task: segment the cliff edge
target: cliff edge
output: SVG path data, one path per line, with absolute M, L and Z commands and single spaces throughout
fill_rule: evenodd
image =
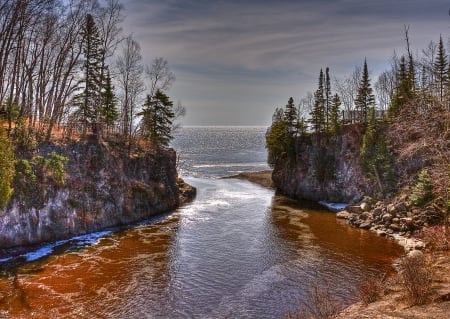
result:
M 360 201 L 363 195 L 372 192 L 361 168 L 359 152 L 361 146 L 364 130 L 360 124 L 344 125 L 341 134 L 328 141 L 324 139 L 319 143 L 310 139 L 297 144 L 296 148 L 295 157 L 290 157 L 285 154 L 276 162 L 272 176 L 275 187 L 281 193 L 292 198 L 316 201 L 323 200 L 348 203 Z
M 101 230 L 106 228 L 130 224 L 179 207 L 180 200 L 186 200 L 195 195 L 195 189 L 189 187 L 177 177 L 176 164 L 176 152 L 172 149 L 161 149 L 130 154 L 118 145 L 88 141 L 65 144 L 50 144 L 42 146 L 35 152 L 34 156 L 47 156 L 52 152 L 65 156 L 68 160 L 65 166 L 65 178 L 63 183 L 57 183 L 43 171 L 31 178 L 17 179 L 14 184 L 14 194 L 9 204 L 0 214 L 0 248 L 30 245 L 48 241 L 54 241 Z M 181 192 L 178 184 L 182 185 L 183 191 Z

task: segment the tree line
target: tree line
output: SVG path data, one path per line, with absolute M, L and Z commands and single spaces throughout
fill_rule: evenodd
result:
M 56 129 L 63 130 L 66 137 L 92 135 L 98 140 L 106 136 L 118 136 L 129 143 L 136 137 L 145 138 L 153 145 L 168 146 L 176 117 L 185 114 L 181 104 L 175 105 L 166 93 L 176 79 L 164 58 L 155 58 L 151 66 L 144 66 L 140 45 L 131 35 L 124 35 L 121 25 L 124 19 L 123 6 L 118 0 L 107 0 L 100 2 L 96 0 L 0 0 L 0 116 L 5 119 L 8 136 L 13 137 L 19 134 L 49 142 Z M 26 129 L 19 133 L 18 127 Z
M 442 35 L 437 43 L 431 41 L 426 48 L 413 54 L 410 47 L 409 28 L 405 25 L 406 52 L 400 56 L 394 54 L 390 60 L 390 69 L 381 73 L 372 87 L 367 61 L 365 58 L 361 67 L 357 66 L 349 76 L 331 81 L 330 68 L 320 69 L 317 89 L 314 93 L 308 92 L 296 106 L 293 99 L 289 98 L 288 103 L 285 107 L 276 109 L 272 118 L 272 123 L 266 134 L 266 146 L 268 150 L 268 163 L 273 166 L 283 154 L 295 159 L 299 144 L 306 142 L 315 144 L 320 149 L 322 145 L 330 144 L 341 132 L 344 125 L 349 123 L 345 114 L 353 114 L 352 120 L 363 126 L 365 132 L 360 153 L 363 170 L 379 186 L 380 192 L 389 192 L 394 184 L 393 168 L 394 162 L 388 141 L 387 132 L 391 123 L 402 120 L 406 113 L 420 115 L 433 109 L 438 109 L 448 112 L 450 105 L 450 59 Z

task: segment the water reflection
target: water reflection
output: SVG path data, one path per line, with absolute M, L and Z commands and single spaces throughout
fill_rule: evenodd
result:
M 393 243 L 368 232 L 353 229 L 335 219 L 334 215 L 312 206 L 301 204 L 274 195 L 272 191 L 242 181 L 227 180 L 189 179 L 200 190 L 195 201 L 164 219 L 128 230 L 115 232 L 103 238 L 93 245 L 68 251 L 37 261 L 25 264 L 0 280 L 0 317 L 73 318 L 222 318 L 277 318 L 299 307 L 307 289 L 315 282 L 327 282 L 336 294 L 346 301 L 353 296 L 351 290 L 367 273 L 386 267 L 400 254 L 401 249 Z

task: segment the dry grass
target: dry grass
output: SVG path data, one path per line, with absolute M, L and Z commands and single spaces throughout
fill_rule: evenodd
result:
M 343 308 L 342 303 L 337 300 L 326 287 L 321 287 L 315 283 L 308 291 L 306 300 L 302 302 L 303 308 L 299 313 L 295 314 L 288 314 L 285 319 L 331 319 L 336 317 Z
M 422 255 L 417 256 L 409 256 L 402 258 L 400 265 L 401 269 L 399 275 L 403 286 L 405 290 L 405 295 L 406 301 L 412 305 L 422 305 L 429 301 L 430 295 L 432 291 L 433 269 L 430 261 Z
M 382 274 L 380 275 L 375 275 L 362 282 L 358 287 L 358 297 L 365 306 L 376 301 L 380 299 L 383 295 L 385 291 L 385 284 L 386 274 Z

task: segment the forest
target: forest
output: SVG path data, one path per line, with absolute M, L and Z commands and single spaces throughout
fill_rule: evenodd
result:
M 0 208 L 7 203 L 13 191 L 11 185 L 18 169 L 19 175 L 30 168 L 35 161 L 22 160 L 44 143 L 59 141 L 84 140 L 88 138 L 97 142 L 107 139 L 122 144 L 129 154 L 135 145 L 155 149 L 168 146 L 178 118 L 184 115 L 185 109 L 179 101 L 176 105 L 166 93 L 176 79 L 167 62 L 163 57 L 155 57 L 150 65 L 144 65 L 140 45 L 131 35 L 127 35 L 121 26 L 125 18 L 123 5 L 117 0 L 68 0 L 0 0 L 0 198 Z M 47 164 L 53 163 L 53 172 L 58 172 L 67 160 L 56 153 L 45 159 Z
M 383 197 L 393 196 L 403 189 L 410 188 L 407 192 L 413 202 L 422 205 L 429 204 L 432 199 L 439 200 L 441 209 L 447 210 L 449 187 L 448 177 L 450 160 L 450 147 L 448 141 L 450 94 L 450 64 L 446 39 L 439 35 L 438 42 L 430 41 L 427 47 L 419 51 L 411 48 L 408 31 L 407 25 L 404 30 L 406 47 L 405 53 L 399 56 L 396 52 L 390 59 L 390 69 L 381 73 L 373 85 L 368 66 L 370 61 L 363 60 L 362 66 L 357 66 L 350 75 L 341 79 L 331 78 L 329 66 L 320 70 L 317 89 L 314 93 L 309 93 L 296 104 L 291 96 L 285 107 L 276 108 L 271 124 L 266 134 L 266 146 L 268 150 L 268 162 L 272 167 L 285 155 L 294 160 L 298 157 L 299 145 L 306 144 L 313 145 L 316 149 L 333 148 L 333 144 L 341 133 L 344 126 L 353 125 L 361 126 L 364 132 L 359 153 L 361 166 L 368 180 L 374 184 Z M 335 172 L 330 172 L 334 159 L 327 158 L 319 151 L 314 165 L 317 178 L 322 181 L 333 178 Z

